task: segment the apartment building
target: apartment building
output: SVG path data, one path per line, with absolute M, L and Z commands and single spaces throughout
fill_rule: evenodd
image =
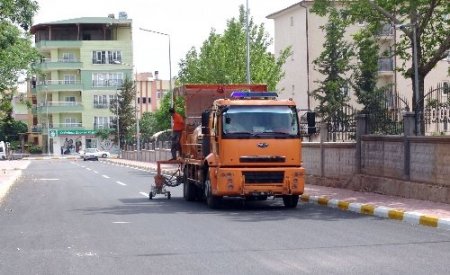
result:
M 155 71 L 154 73 L 148 72 L 137 73 L 135 77 L 136 93 L 136 100 L 138 117 L 141 118 L 145 112 L 153 112 L 157 110 L 160 106 L 161 101 L 165 94 L 169 92 L 171 87 L 169 80 L 163 80 L 159 78 L 159 72 Z M 172 79 L 172 89 L 175 84 Z
M 118 89 L 126 78 L 133 79 L 132 20 L 127 18 L 127 14 L 122 11 L 116 19 L 113 14 L 106 17 L 85 17 L 32 25 L 31 32 L 35 37 L 35 47 L 42 56 L 41 62 L 35 65 L 41 72 L 32 79 L 30 92 L 33 99 L 33 125 L 31 129 L 31 135 L 40 134 L 44 149 L 53 154 L 64 154 L 75 153 L 86 148 L 96 147 L 113 152 L 117 149 L 117 144 L 113 143 L 114 138 L 103 140 L 98 139 L 95 134 L 98 129 L 115 129 L 115 124 L 117 113 L 111 112 L 109 106 L 117 97 Z
M 327 23 L 327 19 L 311 12 L 314 1 L 304 0 L 271 14 L 266 17 L 274 20 L 275 40 L 275 53 L 279 53 L 284 48 L 292 46 L 293 55 L 288 58 L 284 66 L 285 76 L 279 83 L 277 88 L 281 91 L 280 97 L 293 98 L 301 109 L 313 110 L 318 104 L 310 94 L 319 86 L 315 81 L 322 80 L 324 76 L 314 69 L 313 61 L 318 58 L 323 50 L 323 44 L 325 40 L 325 33 L 319 28 Z M 379 78 L 378 83 L 379 87 L 388 85 L 391 89 L 387 91 L 389 100 L 388 105 L 401 110 L 407 105 L 400 100 L 405 99 L 411 110 L 412 95 L 413 91 L 411 79 L 404 78 L 401 73 L 396 70 L 403 62 L 397 57 L 385 58 L 379 58 Z M 447 60 L 441 60 L 433 70 L 427 76 L 425 80 L 425 92 L 432 87 L 436 87 L 437 83 L 449 82 L 448 69 L 449 65 Z M 388 51 L 393 50 L 393 45 L 400 36 L 400 32 L 388 24 L 379 32 L 380 51 Z M 364 23 L 351 26 L 347 29 L 346 39 L 352 40 L 351 35 L 360 29 L 365 27 Z M 354 95 L 349 103 L 358 108 Z M 405 65 L 411 66 L 410 62 Z

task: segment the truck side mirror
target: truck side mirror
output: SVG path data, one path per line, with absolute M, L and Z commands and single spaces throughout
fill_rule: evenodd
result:
M 316 125 L 315 118 L 315 112 L 307 112 L 307 118 L 308 130 L 308 134 L 312 134 L 316 133 L 316 128 L 315 123 Z

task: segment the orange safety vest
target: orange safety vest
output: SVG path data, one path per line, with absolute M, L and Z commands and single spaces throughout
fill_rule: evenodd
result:
M 184 121 L 183 117 L 179 114 L 178 113 L 174 113 L 172 117 L 173 117 L 173 125 L 172 130 L 175 131 L 180 131 L 184 130 Z

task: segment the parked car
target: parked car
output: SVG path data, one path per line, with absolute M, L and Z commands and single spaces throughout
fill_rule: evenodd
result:
M 98 158 L 105 158 L 110 157 L 110 153 L 106 151 L 99 150 L 98 148 L 86 148 L 86 150 L 81 152 L 80 155 L 83 159 L 84 161 L 89 160 L 98 160 Z

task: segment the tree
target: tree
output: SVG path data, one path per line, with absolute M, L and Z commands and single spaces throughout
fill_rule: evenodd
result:
M 319 101 L 317 112 L 321 115 L 323 122 L 332 122 L 341 124 L 345 119 L 344 107 L 348 106 L 347 102 L 349 98 L 347 93 L 349 81 L 345 75 L 351 68 L 350 63 L 350 59 L 353 53 L 352 52 L 350 44 L 345 41 L 343 37 L 345 32 L 346 22 L 342 18 L 340 13 L 335 9 L 331 9 L 328 23 L 320 28 L 325 32 L 325 41 L 323 45 L 324 50 L 318 58 L 313 61 L 316 70 L 326 77 L 321 81 L 316 81 L 320 86 L 312 92 L 315 99 Z
M 373 32 L 369 29 L 364 29 L 357 33 L 354 37 L 356 52 L 356 56 L 359 62 L 355 69 L 353 76 L 353 83 L 352 87 L 357 98 L 357 102 L 363 105 L 361 112 L 362 113 L 369 115 L 370 123 L 372 132 L 381 132 L 385 133 L 389 130 L 390 122 L 386 108 L 386 103 L 385 87 L 377 87 L 378 73 L 379 46 L 376 40 Z
M 145 112 L 140 119 L 139 123 L 141 136 L 141 141 L 144 143 L 149 142 L 151 141 L 151 137 L 157 132 L 157 125 L 155 117 L 155 113 L 149 112 Z
M 343 0 L 339 2 L 345 6 L 350 17 L 354 22 L 364 20 L 370 26 L 378 26 L 383 23 L 389 23 L 393 25 L 401 25 L 405 26 L 399 30 L 404 33 L 394 46 L 395 52 L 404 61 L 400 69 L 406 77 L 410 78 L 412 82 L 413 91 L 416 89 L 414 67 L 412 63 L 407 67 L 406 61 L 411 60 L 414 53 L 414 39 L 413 35 L 415 29 L 417 44 L 418 88 L 418 98 L 417 100 L 414 91 L 412 94 L 412 102 L 419 102 L 418 106 L 413 105 L 413 110 L 423 111 L 424 107 L 424 80 L 428 73 L 435 67 L 438 62 L 446 57 L 450 48 L 450 5 L 448 0 Z M 329 6 L 334 4 L 334 0 L 316 0 L 314 4 L 314 11 L 322 15 L 326 14 Z M 421 130 L 419 134 L 424 134 L 424 128 L 422 124 Z
M 116 120 L 116 128 L 115 135 L 116 139 L 121 149 L 124 142 L 129 142 L 133 137 L 135 122 L 135 109 L 134 104 L 136 93 L 136 88 L 134 83 L 127 76 L 121 87 L 116 100 L 111 103 L 110 107 L 110 111 L 115 114 L 118 112 L 119 128 L 119 143 L 117 140 L 117 117 Z
M 0 5 L 0 119 L 3 120 L 5 119 L 12 123 L 11 117 L 12 108 L 8 108 L 8 104 L 5 104 L 5 101 L 9 101 L 12 94 L 15 89 L 20 72 L 27 71 L 31 71 L 31 63 L 38 59 L 38 53 L 32 46 L 30 37 L 26 32 L 31 24 L 32 18 L 37 8 L 37 2 L 26 0 L 1 0 Z
M 171 129 L 171 118 L 169 112 L 169 110 L 172 104 L 171 102 L 172 94 L 167 92 L 162 99 L 160 105 L 159 109 L 152 113 L 144 113 L 140 121 L 140 131 L 144 141 L 150 141 L 150 137 L 156 133 L 165 130 Z M 175 110 L 179 113 L 184 116 L 184 101 L 182 97 L 177 97 L 174 102 Z
M 217 34 L 213 28 L 207 40 L 205 40 L 199 52 L 194 48 L 187 52 L 185 59 L 180 60 L 180 70 L 178 74 L 178 79 L 181 84 L 188 83 L 219 83 L 223 84 L 240 83 L 246 83 L 246 13 L 242 4 L 239 9 L 239 19 L 233 18 L 227 22 L 227 27 L 223 34 Z M 267 84 L 270 90 L 275 90 L 276 85 L 283 76 L 282 67 L 288 57 L 291 54 L 290 47 L 282 51 L 277 59 L 268 51 L 268 47 L 272 44 L 272 40 L 265 31 L 263 24 L 259 25 L 255 25 L 253 19 L 249 17 L 250 57 L 250 63 L 251 81 L 254 83 L 263 83 Z

